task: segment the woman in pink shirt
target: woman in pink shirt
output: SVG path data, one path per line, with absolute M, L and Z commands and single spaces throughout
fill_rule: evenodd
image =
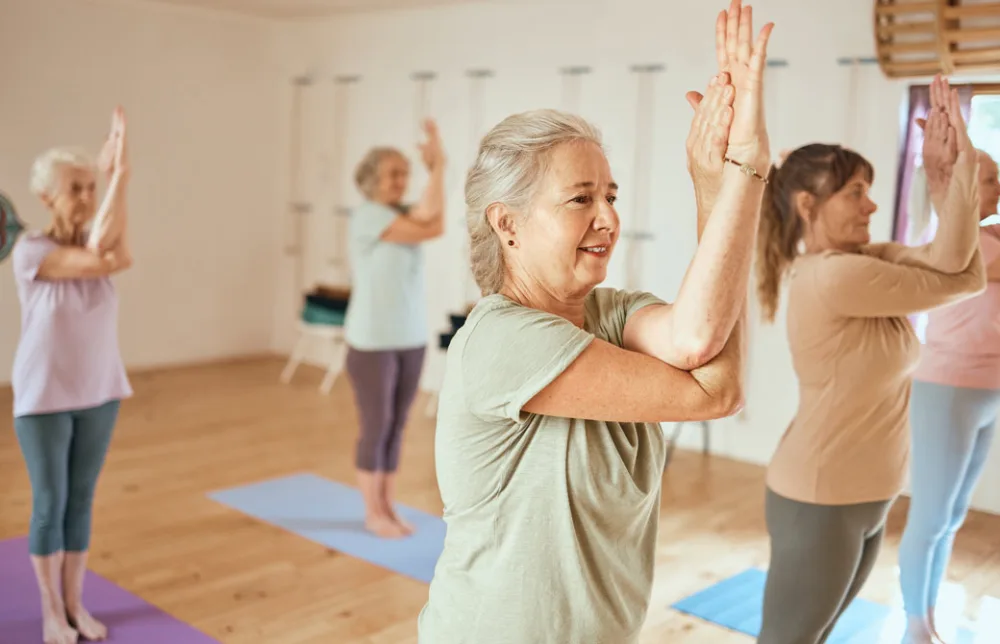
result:
M 14 424 L 33 492 L 28 548 L 42 597 L 43 637 L 45 644 L 72 644 L 81 639 L 104 640 L 108 630 L 87 611 L 82 602 L 90 534 L 93 496 L 117 417 L 119 402 L 132 393 L 120 356 L 117 337 L 117 298 L 109 276 L 130 267 L 131 259 L 126 240 L 125 196 L 128 177 L 124 116 L 119 108 L 114 115 L 111 133 L 96 165 L 82 152 L 60 147 L 38 156 L 31 171 L 31 188 L 51 213 L 51 222 L 44 230 L 26 233 L 12 249 L 14 275 L 21 306 L 21 334 L 13 364 Z M 96 170 L 106 173 L 110 185 L 95 219 Z
M 941 641 L 934 624 L 934 608 L 955 537 L 966 516 L 973 491 L 984 466 L 1000 408 L 1000 225 L 989 225 L 979 229 L 979 245 L 986 266 L 987 286 L 984 294 L 930 312 L 920 364 L 914 374 L 910 404 L 912 457 L 911 466 L 911 502 L 899 552 L 900 580 L 904 604 L 908 617 L 907 643 L 923 644 Z M 985 153 L 978 151 L 979 168 L 980 220 L 996 213 L 1000 192 L 997 163 Z M 928 172 L 929 189 L 935 190 L 933 173 Z

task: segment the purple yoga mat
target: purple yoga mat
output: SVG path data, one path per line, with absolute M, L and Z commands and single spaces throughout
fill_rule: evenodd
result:
M 84 590 L 84 603 L 94 616 L 108 626 L 109 636 L 105 642 L 113 644 L 219 644 L 216 640 L 191 627 L 91 571 L 87 572 Z M 37 584 L 30 564 L 27 539 L 16 538 L 0 542 L 0 640 L 5 644 L 39 644 L 42 640 L 40 603 Z

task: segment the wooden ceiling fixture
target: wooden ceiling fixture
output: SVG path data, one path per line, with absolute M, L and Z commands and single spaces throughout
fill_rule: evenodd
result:
M 988 0 L 875 0 L 874 14 L 876 51 L 880 67 L 885 75 L 891 78 L 907 78 L 931 76 L 940 72 L 947 75 L 1000 73 L 1000 2 Z

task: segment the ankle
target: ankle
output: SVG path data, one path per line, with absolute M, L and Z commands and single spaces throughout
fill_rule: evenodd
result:
M 43 597 L 41 603 L 43 618 L 48 619 L 56 619 L 65 620 L 68 611 L 65 602 L 59 597 Z

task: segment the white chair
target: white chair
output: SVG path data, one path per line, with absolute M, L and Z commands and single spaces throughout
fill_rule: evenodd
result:
M 289 360 L 281 373 L 280 380 L 285 384 L 290 383 L 295 372 L 305 356 L 310 344 L 314 341 L 329 343 L 329 360 L 325 376 L 320 385 L 319 390 L 324 395 L 329 394 L 337 377 L 342 370 L 346 359 L 346 346 L 343 335 L 343 327 L 334 325 L 314 324 L 299 321 L 299 336 Z

